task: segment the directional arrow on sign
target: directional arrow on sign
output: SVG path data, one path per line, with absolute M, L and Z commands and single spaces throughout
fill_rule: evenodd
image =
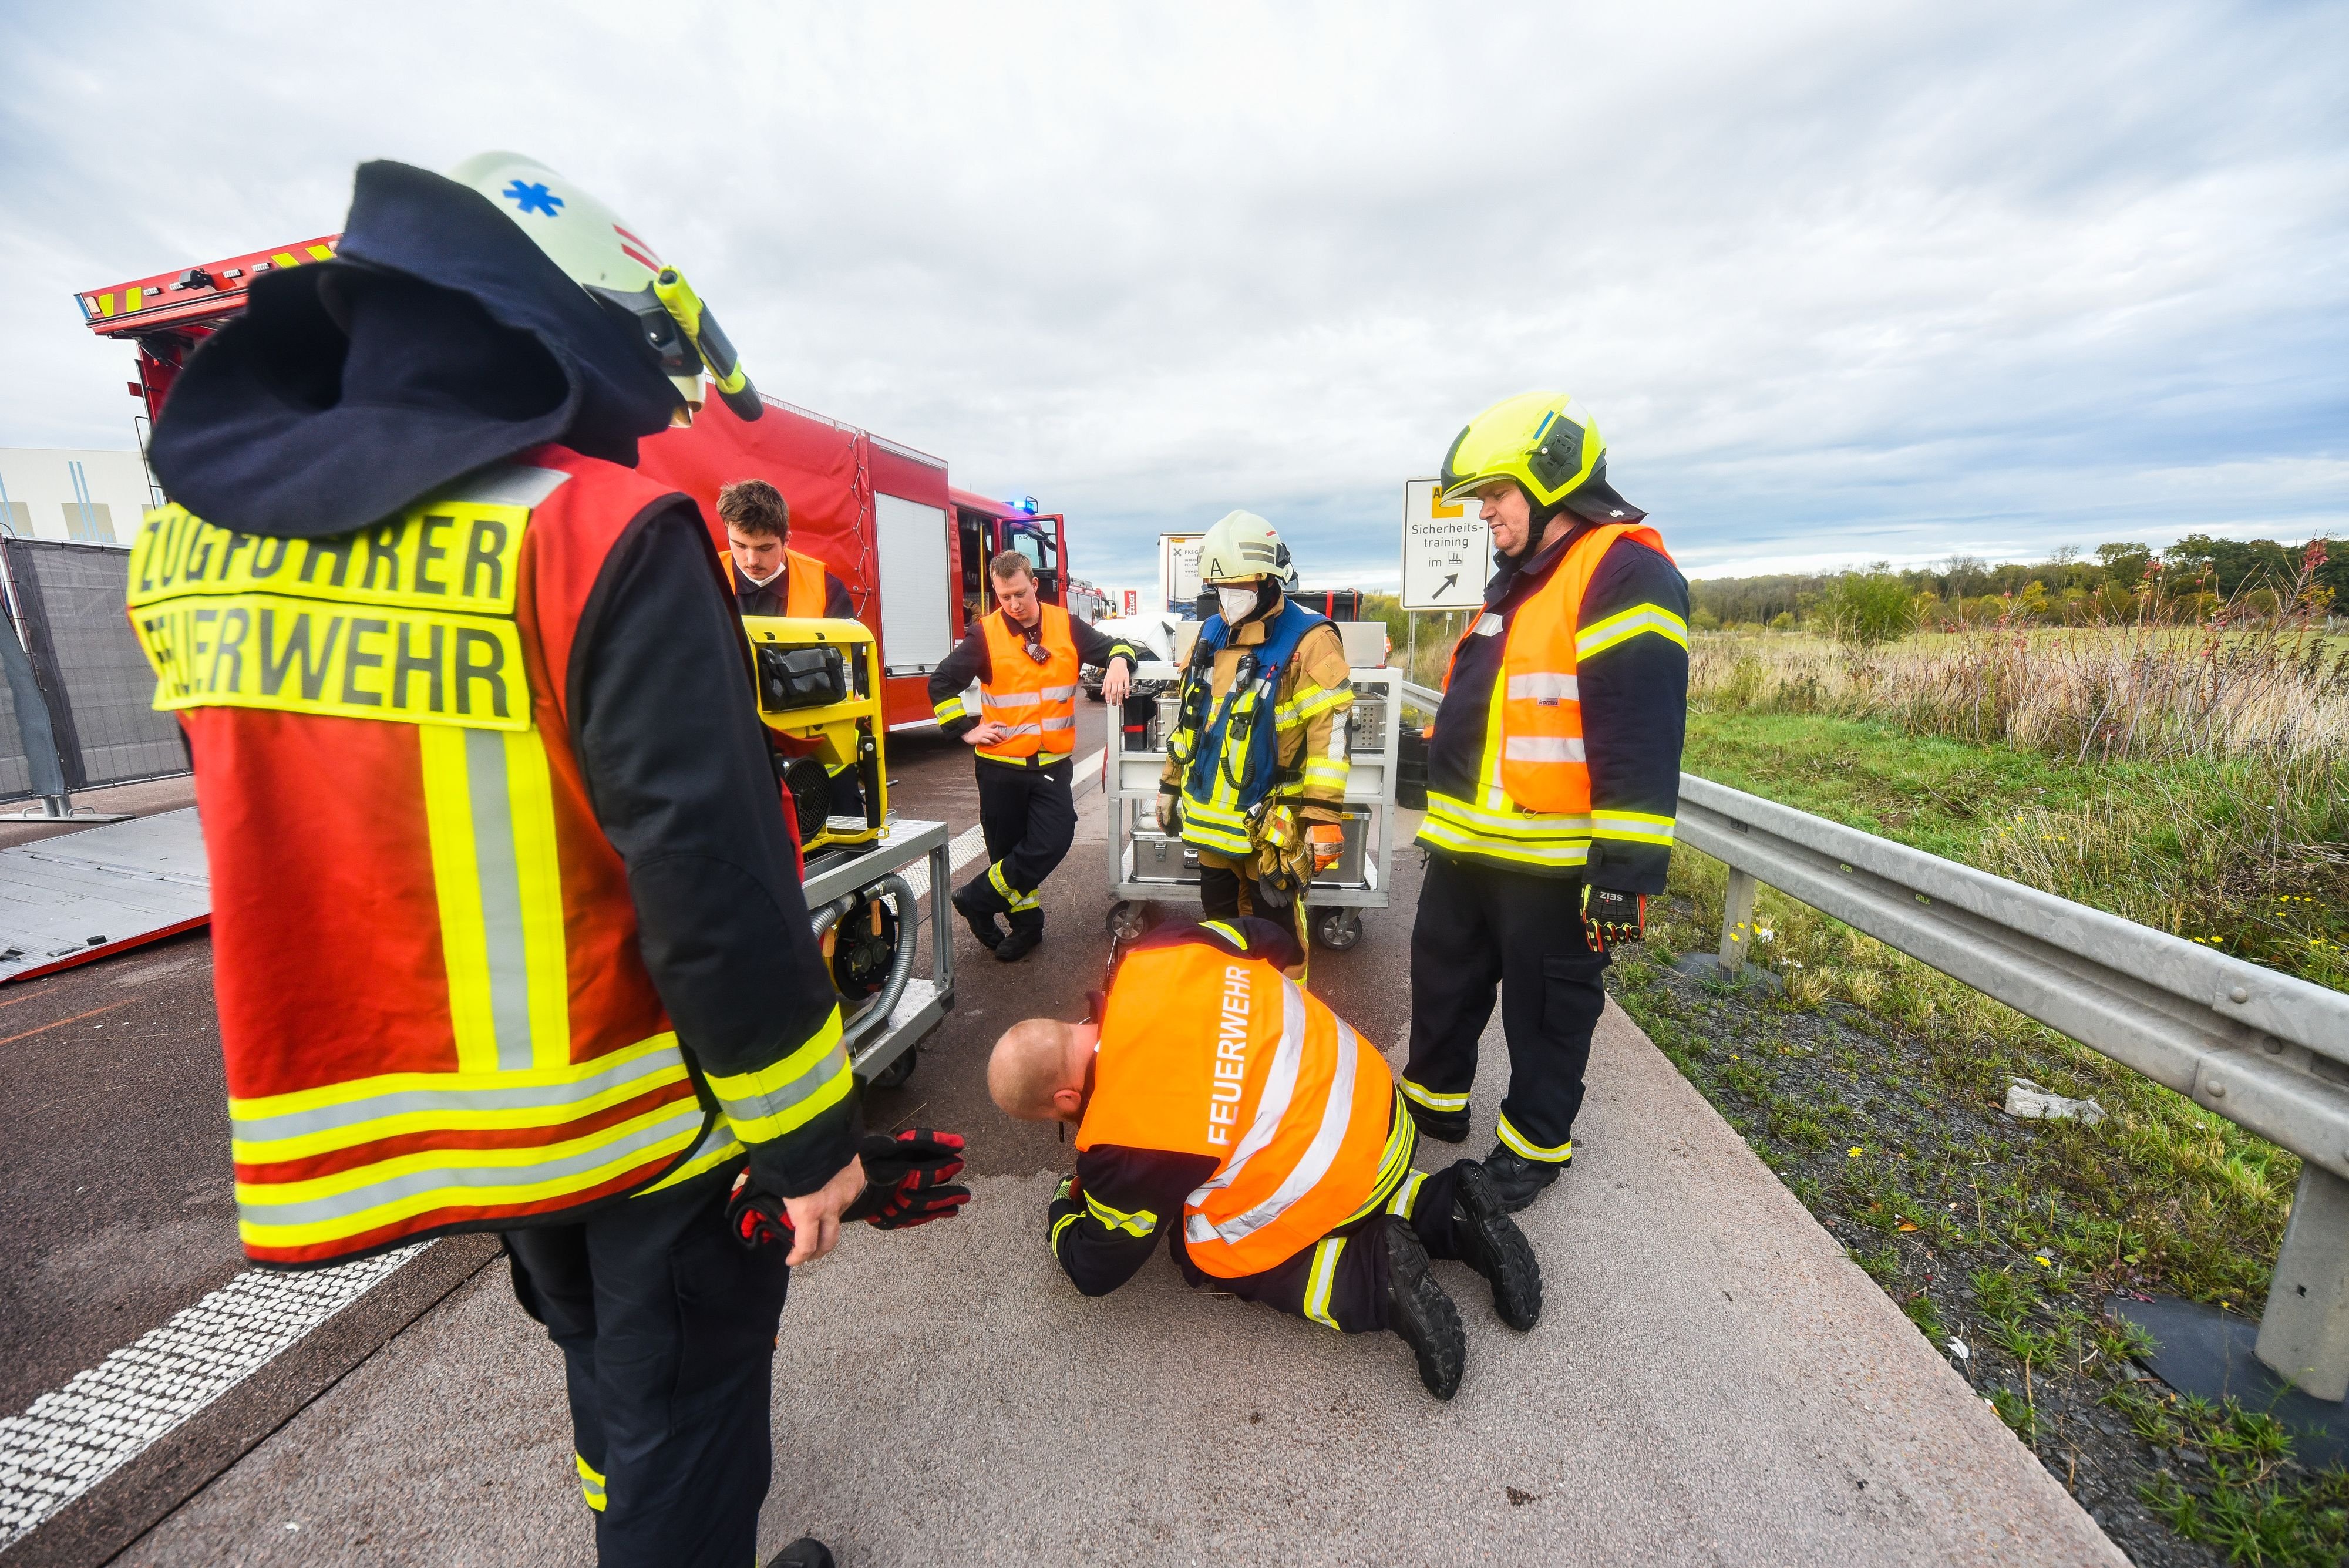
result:
M 1431 597 L 1439 597 L 1458 580 L 1458 573 L 1454 572 L 1446 577 Z

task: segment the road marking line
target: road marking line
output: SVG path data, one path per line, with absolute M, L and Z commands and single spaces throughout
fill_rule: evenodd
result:
M 129 998 L 67 1017 L 4 1038 L 0 1038 L 0 1045 L 6 1045 L 129 1004 Z
M 338 1267 L 300 1272 L 249 1270 L 132 1344 L 36 1400 L 22 1416 L 0 1418 L 0 1550 L 5 1549 L 377 1285 L 424 1249 L 420 1244 Z
M 984 837 L 982 826 L 973 826 L 954 838 L 948 846 L 950 870 L 957 872 L 984 853 Z M 905 868 L 901 873 L 912 887 L 916 900 L 926 896 L 929 889 L 928 858 L 926 855 L 918 864 Z

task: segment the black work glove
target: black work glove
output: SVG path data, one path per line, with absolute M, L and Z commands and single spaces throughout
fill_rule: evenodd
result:
M 965 1139 L 958 1134 L 916 1127 L 893 1136 L 869 1135 L 860 1140 L 859 1150 L 866 1178 L 865 1189 L 843 1214 L 843 1222 L 863 1220 L 881 1230 L 907 1228 L 955 1214 L 972 1196 L 968 1187 L 950 1184 L 964 1168 Z
M 1587 942 L 1592 951 L 1602 951 L 1625 942 L 1643 941 L 1645 895 L 1584 886 L 1583 917 Z

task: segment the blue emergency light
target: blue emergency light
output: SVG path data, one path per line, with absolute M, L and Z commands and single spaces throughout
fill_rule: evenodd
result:
M 1010 498 L 1006 504 L 1012 509 L 1031 516 L 1040 514 L 1040 506 L 1038 499 L 1032 496 Z

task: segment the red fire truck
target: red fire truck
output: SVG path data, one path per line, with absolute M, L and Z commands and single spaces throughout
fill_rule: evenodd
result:
M 946 461 L 769 397 L 763 417 L 747 424 L 712 398 L 689 429 L 671 430 L 641 443 L 641 472 L 697 498 L 721 545 L 715 519 L 718 490 L 726 483 L 755 475 L 774 483 L 791 503 L 792 547 L 823 559 L 849 588 L 857 614 L 881 641 L 890 728 L 909 729 L 934 722 L 926 680 L 973 620 L 992 604 L 985 562 L 999 553 L 1016 550 L 1032 561 L 1044 599 L 1065 604 L 1068 578 L 1064 517 L 1041 511 L 1032 496 L 999 503 L 950 486 Z M 331 234 L 275 250 L 247 254 L 78 295 L 88 327 L 100 337 L 136 343 L 138 379 L 129 386 L 153 418 L 196 344 L 243 308 L 252 279 L 272 270 L 330 258 L 339 236 Z

